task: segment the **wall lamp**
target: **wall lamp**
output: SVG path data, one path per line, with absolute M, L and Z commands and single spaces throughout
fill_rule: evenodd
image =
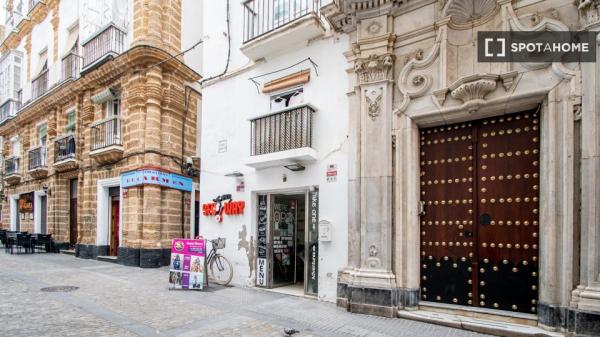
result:
M 294 164 L 285 165 L 283 166 L 291 171 L 296 172 L 305 170 L 306 167 L 300 164 L 296 164 L 298 163 Z
M 243 173 L 242 173 L 238 171 L 232 171 L 234 172 L 227 173 L 223 176 L 230 177 L 237 177 L 235 178 L 243 177 Z

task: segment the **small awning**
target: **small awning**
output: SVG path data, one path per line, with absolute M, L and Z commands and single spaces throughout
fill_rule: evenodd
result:
M 34 77 L 36 77 L 41 74 L 42 71 L 48 68 L 47 61 L 48 63 L 48 54 L 47 49 L 45 50 L 39 54 L 39 58 L 38 63 L 33 74 L 35 74 Z
M 112 88 L 108 88 L 104 90 L 95 95 L 91 96 L 91 99 L 94 104 L 101 104 L 115 99 L 118 98 L 118 94 L 115 92 L 117 91 Z
M 66 43 L 65 48 L 61 57 L 62 58 L 66 57 L 67 55 L 71 53 L 73 49 L 77 47 L 78 39 L 79 37 L 77 28 L 76 28 L 69 31 L 69 35 Z

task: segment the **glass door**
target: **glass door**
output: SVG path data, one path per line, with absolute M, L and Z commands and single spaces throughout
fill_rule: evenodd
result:
M 273 273 L 272 271 L 273 281 L 272 286 L 276 287 L 295 283 L 295 263 L 296 247 L 295 243 L 297 224 L 297 201 L 293 198 L 282 196 L 273 196 L 271 220 L 272 246 L 272 263 Z

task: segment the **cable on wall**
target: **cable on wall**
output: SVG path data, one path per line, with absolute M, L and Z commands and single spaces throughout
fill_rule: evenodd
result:
M 259 78 L 277 73 L 287 70 L 288 70 L 305 62 L 310 62 L 314 70 L 317 77 L 319 76 L 318 71 L 318 64 L 315 62 L 309 57 L 306 58 L 292 65 L 267 73 L 251 77 L 247 80 L 249 80 L 255 84 L 258 93 L 260 93 L 260 87 L 261 83 L 255 80 Z
M 230 64 L 231 52 L 231 45 L 230 22 L 230 2 L 231 1 L 227 0 L 226 5 L 226 15 L 227 31 L 228 45 L 228 49 L 226 63 L 224 70 L 220 74 L 203 79 L 197 83 L 201 85 L 206 82 L 215 79 L 219 78 L 226 74 L 228 70 Z

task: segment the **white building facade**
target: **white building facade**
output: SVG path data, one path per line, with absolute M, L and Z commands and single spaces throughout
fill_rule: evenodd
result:
M 317 15 L 319 8 L 308 2 L 286 3 L 291 8 L 275 7 L 277 16 L 267 18 L 258 13 L 254 23 L 242 20 L 253 6 L 267 5 L 273 10 L 273 1 L 248 2 L 245 6 L 233 1 L 230 5 L 231 58 L 227 75 L 204 82 L 201 150 L 202 168 L 200 183 L 200 234 L 207 238 L 224 237 L 228 239 L 224 253 L 234 264 L 234 284 L 275 288 L 288 285 L 297 292 L 333 302 L 336 298 L 337 272 L 347 259 L 348 130 L 346 89 L 339 84 L 346 81 L 346 64 L 343 54 L 348 45 L 347 37 L 335 34 L 325 20 Z M 226 2 L 205 2 L 204 30 L 210 38 L 206 43 L 203 68 L 207 77 L 221 73 L 226 63 L 227 39 L 222 37 L 225 31 Z M 218 196 L 226 199 L 222 205 L 231 201 L 245 203 L 242 214 L 230 214 L 226 208 L 220 218 L 209 211 Z M 331 230 L 326 237 L 318 238 L 318 228 Z

